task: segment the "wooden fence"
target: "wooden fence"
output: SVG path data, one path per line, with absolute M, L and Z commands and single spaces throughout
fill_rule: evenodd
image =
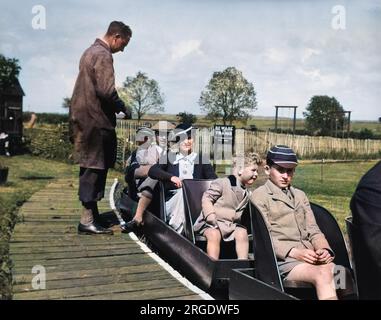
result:
M 312 158 L 316 155 L 332 154 L 336 153 L 338 155 L 370 155 L 379 154 L 381 151 L 381 140 L 373 140 L 345 139 L 329 137 L 313 136 L 302 136 L 287 134 L 278 134 L 271 132 L 252 132 L 244 130 L 244 150 L 247 151 L 251 150 L 261 153 L 265 153 L 272 145 L 279 144 L 288 145 L 303 158 Z
M 345 159 L 357 157 L 381 156 L 381 140 L 373 140 L 345 139 L 329 137 L 303 136 L 288 134 L 279 134 L 271 132 L 266 132 L 252 131 L 241 129 L 236 129 L 235 134 L 235 143 L 234 150 L 228 145 L 217 145 L 213 143 L 214 132 L 214 128 L 200 128 L 196 133 L 194 144 L 194 148 L 196 152 L 200 152 L 211 159 L 230 160 L 233 153 L 238 154 L 242 154 L 251 151 L 264 155 L 270 147 L 276 144 L 281 144 L 290 146 L 302 159 L 324 158 Z M 118 160 L 124 160 L 131 151 L 136 148 L 135 137 L 136 130 L 138 126 L 135 121 L 118 120 L 117 127 L 118 143 L 119 147 Z

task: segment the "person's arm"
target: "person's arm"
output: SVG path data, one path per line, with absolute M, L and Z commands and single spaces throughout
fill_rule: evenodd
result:
M 214 205 L 218 199 L 222 196 L 223 188 L 220 181 L 213 181 L 208 189 L 204 193 L 202 197 L 202 212 L 205 220 L 209 223 L 213 225 L 216 225 L 217 217 L 215 212 Z
M 327 240 L 325 236 L 321 231 L 316 222 L 314 214 L 312 210 L 308 199 L 306 195 L 304 193 L 303 198 L 303 205 L 305 210 L 306 228 L 306 229 L 309 239 L 315 250 L 315 251 L 321 249 L 325 248 L 332 251 Z
M 149 169 L 150 169 L 152 165 L 139 165 L 141 166 L 135 169 L 134 175 L 135 179 L 146 178 L 148 175 Z
M 276 236 L 274 236 L 272 232 L 271 222 L 271 217 L 270 206 L 267 201 L 266 197 L 268 196 L 261 193 L 256 193 L 254 190 L 251 197 L 251 201 L 259 210 L 263 217 L 272 239 L 274 250 L 277 257 L 283 260 L 285 260 L 291 250 L 295 247 L 287 242 L 288 241 L 283 242 L 278 240 Z
M 170 181 L 172 176 L 173 175 L 167 172 L 168 168 L 168 154 L 164 154 L 166 155 L 161 156 L 158 163 L 155 164 L 150 168 L 148 172 L 148 176 L 154 179 L 162 181 Z
M 95 58 L 95 62 L 93 67 L 95 78 L 94 85 L 96 94 L 100 99 L 113 107 L 115 113 L 123 112 L 127 118 L 131 118 L 131 111 L 126 107 L 124 103 L 120 98 L 115 88 L 115 80 L 112 55 L 108 54 L 100 54 Z

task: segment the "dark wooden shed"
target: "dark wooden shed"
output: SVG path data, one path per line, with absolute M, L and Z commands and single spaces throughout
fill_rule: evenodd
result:
M 0 89 L 0 132 L 5 132 L 12 138 L 21 138 L 23 134 L 23 125 L 22 121 L 23 107 L 23 100 L 24 92 L 17 78 L 13 84 L 4 89 Z

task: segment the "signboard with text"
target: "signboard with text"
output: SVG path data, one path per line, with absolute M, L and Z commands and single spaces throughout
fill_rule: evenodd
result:
M 235 139 L 235 126 L 223 125 L 214 125 L 214 161 L 223 160 L 231 160 L 233 152 L 234 145 Z

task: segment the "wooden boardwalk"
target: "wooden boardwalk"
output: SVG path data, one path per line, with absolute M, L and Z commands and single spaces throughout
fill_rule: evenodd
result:
M 160 265 L 132 239 L 129 235 L 120 233 L 118 226 L 113 227 L 114 236 L 95 236 L 77 235 L 77 226 L 80 215 L 80 205 L 76 194 L 78 186 L 74 179 L 61 179 L 51 183 L 44 189 L 33 195 L 29 201 L 24 204 L 20 211 L 21 221 L 16 224 L 10 245 L 10 254 L 14 265 L 13 272 L 13 299 L 134 299 L 202 299 L 202 295 L 196 293 L 182 284 L 183 279 L 174 277 Z M 40 271 L 31 270 L 36 266 L 43 266 L 46 272 L 46 289 L 34 289 L 32 283 L 36 283 L 36 276 L 41 277 Z M 100 212 L 110 211 L 107 201 L 103 200 L 100 206 Z

